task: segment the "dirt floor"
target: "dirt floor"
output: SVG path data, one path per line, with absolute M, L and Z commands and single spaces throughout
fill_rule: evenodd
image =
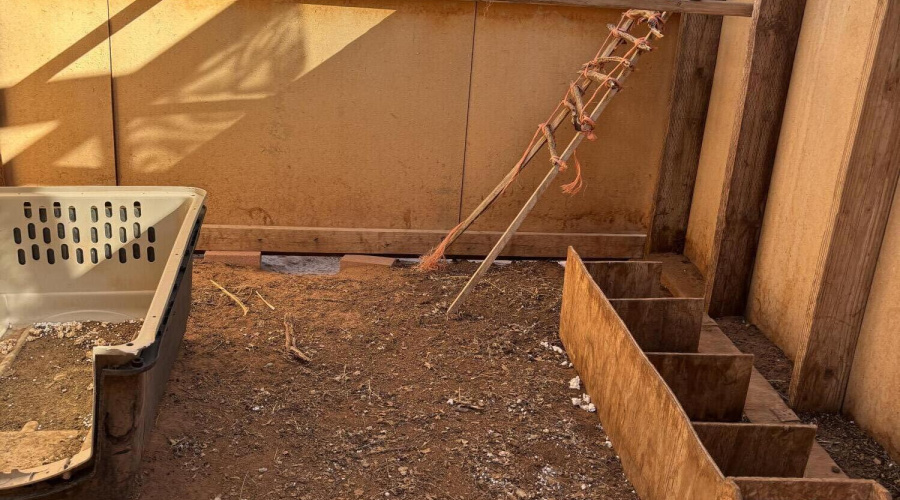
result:
M 91 349 L 96 346 L 123 344 L 132 340 L 140 330 L 141 321 L 120 323 L 79 322 L 63 323 L 39 323 L 28 329 L 10 331 L 0 343 L 0 353 L 4 356 L 12 353 L 20 335 L 24 333 L 26 340 L 8 368 L 0 377 L 0 431 L 20 431 L 28 422 L 37 422 L 36 430 L 78 430 L 77 439 L 68 441 L 66 446 L 49 449 L 39 463 L 14 464 L 21 468 L 43 465 L 76 454 L 92 424 L 93 375 Z
M 583 392 L 569 387 L 575 375 L 559 345 L 558 325 L 563 269 L 555 263 L 516 263 L 491 272 L 467 301 L 462 319 L 447 321 L 443 311 L 475 267 L 461 262 L 433 275 L 406 269 L 355 268 L 333 276 L 294 276 L 198 262 L 195 269 L 192 311 L 180 359 L 174 368 L 143 465 L 141 499 L 354 499 L 358 498 L 463 499 L 531 498 L 560 499 L 637 499 L 623 474 L 619 460 L 586 402 L 573 403 Z M 212 279 L 232 292 L 250 308 L 244 317 L 239 306 L 211 283 Z M 285 328 L 293 330 L 299 355 L 286 354 Z
M 896 463 L 876 441 L 864 433 L 853 421 L 841 415 L 818 413 L 801 413 L 797 416 L 804 422 L 818 425 L 817 440 L 829 453 L 840 467 L 851 477 L 873 479 L 879 481 L 896 498 L 900 498 L 900 464 Z M 745 322 L 743 318 L 733 317 L 716 320 L 723 331 L 741 351 L 755 355 L 754 364 L 760 372 L 786 400 L 793 366 L 792 362 L 761 332 L 755 327 Z

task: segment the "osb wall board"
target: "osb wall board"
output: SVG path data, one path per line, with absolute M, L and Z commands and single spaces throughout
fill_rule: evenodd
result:
M 900 281 L 900 187 L 894 195 L 894 202 L 883 242 L 858 341 L 845 401 L 844 409 L 848 412 L 889 451 L 895 460 L 900 461 L 900 363 L 896 362 L 900 348 L 900 291 L 897 286 Z
M 106 0 L 79 0 L 75 9 L 71 0 L 0 0 L 0 147 L 3 162 L 0 171 L 9 185 L 48 185 L 115 184 L 115 176 Z
M 725 168 L 736 123 L 735 119 L 740 99 L 741 84 L 744 74 L 751 20 L 747 18 L 728 17 L 723 20 L 717 61 L 694 192 L 685 243 L 685 253 L 703 274 L 707 274 L 714 239 L 724 180 Z
M 533 134 L 563 97 L 577 70 L 599 50 L 607 36 L 606 23 L 617 23 L 622 11 L 479 2 L 475 27 L 474 56 L 461 216 L 465 217 L 518 161 Z M 597 142 L 584 141 L 577 151 L 584 172 L 584 190 L 574 197 L 562 194 L 559 186 L 574 179 L 574 167 L 559 176 L 559 181 L 548 190 L 522 226 L 522 231 L 611 232 L 646 230 L 665 135 L 671 84 L 679 31 L 679 17 L 675 15 L 665 27 L 667 37 L 659 41 L 654 52 L 641 59 L 637 70 L 598 121 Z M 510 189 L 474 227 L 481 230 L 501 230 L 507 226 L 551 166 L 546 150 L 539 153 Z M 557 135 L 560 151 L 567 145 L 572 133 Z M 646 27 L 636 27 L 634 33 L 641 33 Z M 569 121 L 563 129 L 572 130 Z
M 120 182 L 124 184 L 194 185 L 210 191 L 208 224 L 445 229 L 458 222 L 475 3 L 449 0 L 323 0 L 310 3 L 257 0 L 206 0 L 194 3 L 172 0 L 111 0 L 112 53 L 115 87 Z
M 878 0 L 843 1 L 839 0 L 808 0 L 799 42 L 768 199 L 748 303 L 748 316 L 793 359 L 798 349 L 811 309 L 810 302 L 815 300 L 814 279 L 821 262 L 828 227 L 833 223 L 833 210 L 844 162 L 854 134 L 853 126 L 874 22 Z

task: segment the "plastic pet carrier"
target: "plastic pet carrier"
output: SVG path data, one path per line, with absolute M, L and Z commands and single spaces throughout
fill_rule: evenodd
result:
M 192 255 L 205 211 L 205 192 L 199 189 L 158 187 L 120 187 L 12 188 L 0 188 L 0 336 L 38 322 L 97 321 L 109 323 L 144 318 L 143 326 L 134 340 L 123 345 L 93 348 L 93 419 L 89 436 L 76 455 L 41 467 L 0 469 L 0 498 L 127 498 L 139 468 L 143 447 L 152 427 L 158 404 L 184 335 L 190 303 Z

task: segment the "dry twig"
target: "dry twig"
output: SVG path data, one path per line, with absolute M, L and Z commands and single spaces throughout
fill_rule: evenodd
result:
M 295 358 L 305 363 L 310 363 L 312 359 L 296 347 L 296 341 L 294 336 L 293 321 L 290 315 L 285 315 L 284 321 L 285 331 L 285 350 Z
M 243 316 L 246 316 L 249 311 L 249 309 L 239 298 L 219 284 L 215 280 L 210 280 L 210 282 L 222 291 L 226 295 L 234 301 L 243 311 Z
M 260 294 L 258 290 L 255 293 L 264 303 L 269 309 L 274 311 L 277 308 L 271 304 Z

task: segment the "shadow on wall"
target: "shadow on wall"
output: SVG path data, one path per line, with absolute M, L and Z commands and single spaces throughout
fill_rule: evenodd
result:
M 33 108 L 24 104 L 0 118 L 3 127 L 41 127 L 39 138 L 4 159 L 25 165 L 53 165 L 51 184 L 85 184 L 86 169 L 95 170 L 87 183 L 190 185 L 210 190 L 210 223 L 305 226 L 446 227 L 456 223 L 456 207 L 459 203 L 471 45 L 455 43 L 472 37 L 472 2 L 368 1 L 273 2 L 268 0 L 185 2 L 158 0 L 110 0 L 110 22 L 97 27 L 28 77 L 2 91 L 2 100 L 13 103 L 44 103 Z M 111 64 L 116 146 L 111 147 L 112 134 L 97 126 L 110 114 L 93 99 L 79 99 L 109 88 L 109 75 L 54 80 L 59 72 L 108 42 Z M 98 150 L 90 165 L 66 163 L 66 156 L 86 147 Z M 13 167 L 7 180 L 15 184 L 31 177 Z M 432 141 L 435 133 L 447 140 Z M 438 80 L 427 75 L 446 74 Z

